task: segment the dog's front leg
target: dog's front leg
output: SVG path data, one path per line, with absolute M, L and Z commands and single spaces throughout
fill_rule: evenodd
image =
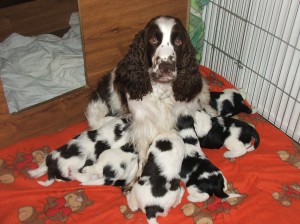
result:
M 125 186 L 122 187 L 122 193 L 126 195 L 132 188 L 134 184 L 138 181 L 142 174 L 143 170 L 144 167 L 146 163 L 147 151 L 148 150 L 142 150 L 137 154 L 139 154 L 139 158 L 137 174 L 136 175 L 134 179 L 133 177 L 133 180 Z
M 123 194 L 127 195 L 128 192 L 131 191 L 131 190 L 134 185 L 140 178 L 142 174 L 143 168 L 145 164 L 146 161 L 142 163 L 141 160 L 140 160 L 138 164 L 138 168 L 137 173 L 135 177 L 131 182 L 126 185 L 122 187 L 122 190 Z
M 180 187 L 177 197 L 175 204 L 172 206 L 174 208 L 181 203 L 182 199 L 183 196 L 185 191 L 183 187 Z

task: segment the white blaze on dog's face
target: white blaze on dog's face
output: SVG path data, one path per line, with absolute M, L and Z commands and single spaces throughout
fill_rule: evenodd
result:
M 150 26 L 149 33 L 148 56 L 151 61 L 152 65 L 150 69 L 151 77 L 152 81 L 162 83 L 168 83 L 174 81 L 176 77 L 177 73 L 176 63 L 177 57 L 178 49 L 182 44 L 181 35 L 179 30 L 183 30 L 177 27 L 178 25 L 174 19 L 169 17 L 158 17 L 154 22 L 152 26 Z

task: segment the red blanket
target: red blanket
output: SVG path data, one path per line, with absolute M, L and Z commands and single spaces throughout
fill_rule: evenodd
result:
M 237 224 L 278 223 L 299 223 L 300 203 L 300 146 L 279 130 L 257 114 L 247 115 L 241 113 L 239 117 L 247 122 L 254 124 L 260 135 L 261 143 L 256 150 L 233 160 L 223 158 L 224 149 L 215 150 L 203 149 L 208 158 L 222 171 L 230 183 L 229 187 L 231 191 L 240 193 L 242 197 L 235 199 L 222 201 L 214 196 L 203 203 L 189 203 L 186 198 L 187 192 L 184 196 L 182 204 L 171 210 L 167 217 L 159 217 L 158 222 L 162 224 L 167 223 L 173 224 L 178 223 L 223 223 Z M 19 142 L 4 148 L 0 149 L 0 192 L 1 197 L 0 208 L 0 223 L 12 224 L 17 223 L 35 224 L 44 223 L 125 223 L 147 223 L 145 216 L 141 211 L 132 214 L 127 210 L 126 201 L 119 188 L 111 186 L 96 186 L 82 187 L 77 181 L 65 182 L 56 182 L 48 187 L 41 186 L 27 175 L 27 170 L 37 168 L 48 152 L 55 149 L 64 144 L 88 126 L 83 122 L 58 132 L 47 135 L 39 136 Z M 207 77 L 212 91 L 220 91 L 226 88 L 232 88 L 232 85 L 219 75 L 201 66 L 200 71 Z M 45 180 L 46 176 L 39 179 Z

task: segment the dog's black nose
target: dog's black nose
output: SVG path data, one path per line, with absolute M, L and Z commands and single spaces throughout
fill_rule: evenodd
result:
M 175 64 L 173 63 L 167 62 L 163 62 L 159 64 L 159 69 L 160 73 L 164 74 L 168 74 L 174 71 L 175 69 Z

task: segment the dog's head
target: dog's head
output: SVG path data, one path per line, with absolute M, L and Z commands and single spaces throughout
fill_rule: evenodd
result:
M 175 80 L 177 75 L 177 64 L 181 56 L 183 45 L 186 40 L 186 33 L 182 23 L 178 20 L 172 17 L 158 17 L 150 21 L 150 22 L 146 27 L 146 31 L 145 36 L 147 57 L 149 66 L 149 72 L 151 76 L 152 81 L 157 82 L 171 82 Z
M 175 99 L 179 101 L 190 101 L 202 90 L 202 79 L 198 72 L 198 66 L 195 57 L 195 51 L 192 45 L 187 32 L 182 23 L 179 19 L 169 16 L 159 16 L 152 19 L 136 36 L 128 52 L 118 65 L 116 71 L 116 82 L 125 87 L 125 91 L 129 94 L 131 99 L 140 99 L 147 94 L 152 91 L 152 83 L 155 82 L 168 84 L 172 85 Z

